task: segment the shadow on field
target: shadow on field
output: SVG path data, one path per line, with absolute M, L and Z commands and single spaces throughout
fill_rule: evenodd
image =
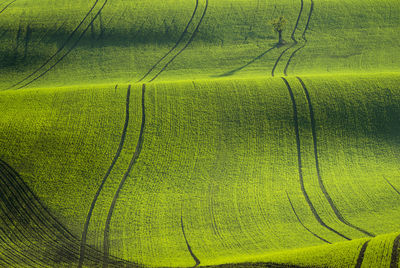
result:
M 220 75 L 212 76 L 215 77 L 224 77 L 233 75 L 237 72 L 247 67 L 252 64 L 256 61 L 260 59 L 268 53 L 274 49 L 280 47 L 277 45 L 275 45 L 260 54 L 247 63 L 237 68 Z
M 306 266 L 301 266 L 290 264 L 268 263 L 270 262 L 256 262 L 254 263 L 245 263 L 229 264 L 225 264 L 210 266 L 203 266 L 201 267 L 210 268 L 239 268 L 243 267 L 250 268 L 254 267 L 255 268 L 263 267 L 274 268 L 305 268 Z M 308 266 L 306 267 L 309 268 L 317 268 L 317 266 Z
M 0 267 L 49 267 L 71 266 L 77 264 L 80 250 L 80 240 L 75 236 L 53 216 L 24 182 L 19 174 L 7 163 L 0 159 L 0 251 L 2 254 L 0 261 Z M 85 265 L 96 266 L 102 264 L 103 253 L 90 246 L 86 245 L 87 256 Z M 136 264 L 115 257 L 109 256 L 110 265 L 114 267 L 137 267 Z

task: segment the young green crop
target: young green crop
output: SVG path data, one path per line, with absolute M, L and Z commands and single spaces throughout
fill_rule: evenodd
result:
M 47 73 L 27 86 L 34 87 L 60 86 L 99 83 L 121 83 L 136 82 L 146 74 L 152 66 L 177 44 L 196 8 L 196 1 L 171 0 L 121 1 L 99 1 L 80 26 L 80 23 L 96 1 L 76 1 L 72 4 L 67 1 L 21 1 L 14 3 L 0 15 L 0 89 L 6 89 L 26 78 L 61 49 L 60 53 L 45 66 L 45 71 L 67 52 L 69 53 Z M 303 44 L 302 37 L 309 17 L 312 1 L 305 1 L 300 15 L 300 0 L 270 1 L 210 1 L 200 0 L 194 16 L 180 42 L 167 61 L 181 49 L 183 50 L 155 80 L 180 80 L 258 76 L 269 75 L 277 58 L 284 50 L 293 45 L 291 38 L 297 17 L 299 21 L 293 38 L 299 43 L 285 53 L 276 68 L 276 75 L 282 74 L 292 52 Z M 382 72 L 399 71 L 398 38 L 399 4 L 394 0 L 377 1 L 357 0 L 336 1 L 328 0 L 313 1 L 313 11 L 310 17 L 306 34 L 308 42 L 293 58 L 287 69 L 287 74 L 312 74 Z M 291 41 L 285 46 L 266 52 L 276 44 L 276 37 L 270 21 L 278 16 L 284 16 L 288 21 L 283 38 Z M 162 62 L 155 70 L 160 71 L 166 62 Z M 26 83 L 22 83 L 12 88 L 18 88 Z M 184 48 L 193 35 L 193 40 Z M 150 81 L 153 76 L 142 82 Z
M 145 123 L 142 148 L 117 199 L 110 226 L 110 254 L 127 260 L 157 266 L 194 266 L 185 238 L 202 266 L 253 261 L 305 264 L 340 266 L 336 261 L 354 262 L 362 244 L 347 244 L 352 250 L 343 250 L 343 257 L 331 260 L 329 248 L 314 251 L 307 260 L 296 259 L 283 250 L 304 248 L 347 241 L 317 221 L 301 188 L 292 101 L 284 82 L 280 78 L 213 81 L 177 82 L 147 84 L 143 104 L 141 87 L 135 84 L 131 87 L 129 124 L 126 139 L 120 155 L 98 199 L 88 228 L 87 243 L 99 249 L 103 249 L 104 227 L 111 202 L 135 150 L 141 123 L 141 104 L 145 107 Z M 90 205 L 102 179 L 116 152 L 124 124 L 127 85 L 119 85 L 115 90 L 113 86 L 13 91 L 2 92 L 0 105 L 4 111 L 0 126 L 1 157 L 20 172 L 26 182 L 65 225 L 80 237 Z M 384 178 L 398 188 L 398 166 L 394 160 L 398 150 L 398 119 L 400 90 L 396 75 L 303 77 L 306 87 L 313 107 L 321 179 L 336 207 L 347 221 L 376 235 L 397 231 L 396 223 L 400 220 L 395 212 L 400 197 Z M 310 114 L 306 96 L 298 79 L 290 78 L 288 82 L 291 87 L 296 105 L 304 188 L 318 215 L 326 225 L 352 239 L 367 237 L 363 233 L 339 220 L 318 184 Z

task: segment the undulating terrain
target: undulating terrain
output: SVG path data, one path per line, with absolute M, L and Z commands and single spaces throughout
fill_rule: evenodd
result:
M 400 2 L 396 0 L 23 0 L 1 0 L 0 5 L 0 267 L 326 267 L 376 267 L 399 268 L 400 254 Z M 284 44 L 278 44 L 278 34 L 270 22 L 282 15 L 287 21 L 283 33 Z

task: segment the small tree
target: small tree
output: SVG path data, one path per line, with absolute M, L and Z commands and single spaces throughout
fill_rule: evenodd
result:
M 271 23 L 274 28 L 274 29 L 277 33 L 278 31 L 279 37 L 278 45 L 280 45 L 284 44 L 284 41 L 282 37 L 282 32 L 285 28 L 287 21 L 283 16 L 279 16 L 281 17 L 274 19 Z

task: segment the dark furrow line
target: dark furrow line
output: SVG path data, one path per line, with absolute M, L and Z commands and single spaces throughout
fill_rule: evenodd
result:
M 43 239 L 43 236 L 35 231 L 31 233 L 37 236 L 33 240 L 28 236 L 31 234 L 25 227 L 30 225 L 31 223 L 25 220 L 20 227 L 17 223 L 21 221 L 22 216 L 20 212 L 18 211 L 17 206 L 23 207 L 17 200 L 17 204 L 15 204 L 14 200 L 9 200 L 5 187 L 12 194 L 13 192 L 9 189 L 8 185 L 5 184 L 3 180 L 7 175 L 0 166 L 0 174 L 1 182 L 0 187 L 1 211 L 7 218 L 11 225 L 14 226 L 12 232 L 15 236 L 17 231 L 19 234 L 18 239 L 21 243 L 23 245 L 27 248 L 35 249 L 39 249 L 37 245 L 32 242 L 38 238 Z M 38 226 L 37 222 L 33 220 L 31 214 L 28 219 L 34 221 L 35 225 Z M 46 244 L 51 247 L 50 243 Z M 52 261 L 52 260 L 49 256 L 48 259 Z M 10 211 L 12 213 L 6 213 Z
M 13 0 L 13 1 L 6 5 L 0 12 L 0 14 L 4 12 L 8 7 L 16 1 L 17 0 Z
M 103 178 L 93 199 L 85 221 L 81 239 L 80 252 L 78 267 L 82 267 L 84 261 L 85 253 L 86 242 L 89 225 L 94 208 L 98 198 L 108 177 L 110 174 L 122 151 L 126 136 L 128 126 L 129 122 L 129 113 L 130 95 L 131 85 L 129 85 L 127 91 L 126 101 L 125 118 L 125 122 L 123 128 L 121 137 L 120 142 L 115 155 L 108 169 Z
M 142 78 L 137 81 L 137 83 L 141 82 L 144 79 L 152 72 L 155 67 L 171 53 L 172 53 L 173 50 L 175 50 L 183 39 L 188 30 L 189 27 L 196 13 L 198 8 L 198 4 L 199 0 L 196 0 L 196 2 L 194 10 L 191 17 L 186 26 L 180 37 L 178 39 L 174 46 L 162 57 L 154 64 Z
M 20 244 L 24 244 L 20 237 L 17 237 L 15 233 L 10 227 L 11 225 L 16 226 L 12 223 L 14 222 L 7 216 L 9 223 L 7 221 L 1 214 L 6 215 L 6 214 L 2 206 L 0 204 L 0 219 L 4 224 L 5 227 L 10 230 L 3 230 L 2 231 L 11 243 L 11 244 L 15 245 L 15 250 L 17 253 L 18 251 L 20 255 L 26 259 L 24 262 L 28 265 L 30 264 L 25 261 L 28 260 L 32 263 L 39 265 L 39 263 L 35 261 L 28 256 L 24 253 L 20 251 L 19 251 L 17 241 L 16 241 L 7 235 L 5 231 L 7 231 L 10 235 L 11 233 L 22 243 Z M 8 242 L 7 244 L 8 246 L 12 248 L 13 248 Z M 2 241 L 6 241 L 2 238 L 1 239 Z
M 72 238 L 76 239 L 76 237 L 65 228 L 48 210 L 40 201 L 38 197 L 27 187 L 22 179 L 19 175 L 14 169 L 1 159 L 0 160 L 0 166 L 3 166 L 3 168 L 7 169 L 9 174 L 11 174 L 11 180 L 9 180 L 9 183 L 16 183 L 17 186 L 22 194 L 26 196 L 25 200 L 26 204 L 34 206 L 31 209 L 36 210 L 37 214 L 43 214 L 41 213 L 47 214 L 48 218 L 43 215 L 42 216 L 47 225 L 55 227 L 56 230 L 66 236 L 70 236 Z M 30 197 L 31 195 L 31 199 L 36 202 L 28 202 Z M 54 221 L 52 224 L 50 221 L 50 219 Z
M 274 77 L 275 70 L 279 62 L 282 57 L 289 49 L 293 47 L 297 44 L 297 40 L 295 38 L 295 33 L 297 29 L 299 22 L 303 9 L 303 0 L 301 0 L 301 5 L 299 13 L 297 18 L 296 23 L 292 32 L 291 37 L 291 38 L 294 42 L 294 43 L 283 51 L 282 52 L 277 59 L 272 69 L 271 74 Z
M 294 207 L 289 196 L 287 192 L 286 192 L 288 200 L 295 215 L 299 223 L 310 233 L 317 238 L 321 240 L 326 243 L 331 244 L 332 244 L 332 243 L 321 237 L 315 233 L 305 226 L 301 220 L 296 212 Z
M 157 78 L 169 65 L 170 63 L 174 61 L 176 57 L 177 57 L 191 44 L 195 37 L 204 18 L 206 14 L 208 6 L 208 0 L 206 0 L 206 4 L 202 15 L 198 24 L 195 29 L 190 38 L 183 48 L 171 59 L 167 62 L 164 66 L 149 82 L 151 82 Z
M 96 0 L 92 7 L 91 8 L 75 29 L 74 29 L 60 48 L 48 59 L 39 67 L 35 70 L 29 75 L 23 79 L 18 82 L 14 84 L 8 88 L 6 89 L 10 89 L 22 83 L 34 75 L 39 71 L 46 65 L 56 56 L 62 51 L 67 44 L 72 38 L 77 31 L 79 29 L 86 19 L 91 13 L 97 4 L 99 0 Z
M 34 82 L 45 75 L 46 74 L 51 70 L 67 56 L 69 55 L 72 50 L 76 47 L 87 31 L 99 15 L 105 6 L 107 4 L 108 0 L 105 0 L 105 1 L 99 10 L 88 25 L 81 34 L 75 42 L 60 59 L 59 59 L 52 65 L 46 70 L 38 76 L 29 82 L 17 88 L 20 89 Z
M 22 212 L 17 208 L 23 208 L 24 204 L 29 204 L 29 200 L 25 201 L 22 196 L 18 189 L 12 183 L 8 183 L 4 182 L 3 178 L 11 176 L 5 172 L 2 166 L 0 166 L 0 174 L 2 178 L 0 186 L 0 190 L 1 198 L 2 202 L 10 213 L 11 217 L 13 217 L 16 222 L 22 223 L 22 228 L 16 228 L 23 236 L 26 240 L 30 242 L 35 241 L 41 241 L 44 243 L 41 245 L 47 245 L 49 249 L 54 249 L 54 252 L 59 252 L 62 257 L 68 260 L 69 254 L 73 254 L 73 250 L 70 248 L 62 244 L 55 244 L 54 242 L 55 238 L 50 234 L 48 233 L 49 229 L 43 228 L 44 223 L 40 220 L 36 214 L 29 205 L 26 205 L 27 211 Z M 31 234 L 26 228 L 28 226 L 34 230 Z M 34 242 L 33 245 L 36 249 L 38 247 Z M 13 189 L 10 188 L 10 184 L 11 184 Z M 12 201 L 9 197 L 13 197 Z
M 285 67 L 284 71 L 284 75 L 287 76 L 287 70 L 292 59 L 298 51 L 305 47 L 308 41 L 307 41 L 306 37 L 306 33 L 308 29 L 312 14 L 314 6 L 314 2 L 315 1 L 311 0 L 311 5 L 305 29 L 304 30 L 302 36 L 303 41 L 304 39 L 304 44 L 298 48 L 294 51 L 293 52 L 290 56 Z
M 395 239 L 393 245 L 391 257 L 390 268 L 398 268 L 399 266 L 399 260 L 400 242 L 400 235 L 398 235 Z
M 60 247 L 63 249 L 63 253 L 67 252 L 70 254 L 74 254 L 74 249 L 70 245 L 66 244 L 54 244 L 54 239 L 65 239 L 62 235 L 60 236 L 51 224 L 49 224 L 41 214 L 42 214 L 40 210 L 35 210 L 31 203 L 36 200 L 34 197 L 30 198 L 23 189 L 23 188 L 16 184 L 10 181 L 15 177 L 0 161 L 0 167 L 4 176 L 9 179 L 7 184 L 5 181 L 5 188 L 7 188 L 9 192 L 15 199 L 12 203 L 12 208 L 15 212 L 15 215 L 21 215 L 21 213 L 28 217 L 29 223 L 33 222 L 41 232 L 34 232 L 44 243 L 49 245 L 49 248 L 53 248 L 58 251 Z M 17 207 L 24 208 L 25 206 L 25 211 L 20 211 Z M 13 188 L 11 190 L 10 186 Z
M 18 188 L 16 191 L 19 195 L 14 195 L 14 198 L 20 198 L 23 194 L 27 197 L 22 198 L 25 205 L 20 208 L 23 210 L 29 209 L 31 211 L 35 210 L 37 211 L 32 213 L 41 220 L 37 226 L 43 230 L 43 227 L 38 226 L 41 224 L 50 232 L 54 235 L 54 239 L 50 238 L 50 241 L 57 240 L 65 250 L 70 252 L 69 258 L 74 257 L 77 261 L 79 257 L 79 246 L 80 248 L 79 240 L 66 229 L 47 209 L 33 193 L 24 183 L 18 174 L 6 163 L 0 159 L 0 171 L 8 168 L 6 179 L 8 184 L 12 184 L 16 183 Z M 93 248 L 90 246 L 86 246 L 90 253 L 87 258 L 94 262 L 102 262 L 102 255 L 98 250 Z M 113 262 L 121 264 L 122 263 L 129 264 L 129 262 L 113 256 L 110 256 Z M 19 230 L 19 227 L 9 218 L 10 222 Z M 25 216 L 30 213 L 24 210 L 24 214 L 18 214 Z M 3 214 L 7 216 L 9 215 L 3 209 Z M 29 234 L 35 233 L 33 230 Z M 26 236 L 26 240 L 29 241 L 29 240 Z M 31 196 L 29 198 L 27 193 Z M 21 240 L 20 240 L 23 244 L 25 243 Z
M 103 266 L 104 268 L 108 267 L 109 246 L 109 239 L 110 225 L 115 206 L 121 190 L 130 173 L 132 168 L 136 162 L 140 154 L 142 148 L 143 142 L 143 135 L 145 127 L 145 94 L 146 86 L 144 83 L 142 86 L 142 119 L 140 131 L 136 148 L 128 167 L 115 193 L 110 207 L 108 213 L 107 218 L 105 224 L 104 234 L 103 249 L 104 256 L 103 257 Z
M 33 206 L 36 211 L 35 216 L 41 217 L 42 220 L 41 223 L 60 240 L 69 247 L 71 247 L 75 252 L 79 252 L 79 248 L 80 246 L 78 238 L 76 237 L 56 219 L 40 201 L 36 195 L 25 184 L 17 172 L 11 167 L 6 163 L 0 159 L 0 168 L 2 167 L 8 170 L 8 174 L 11 174 L 10 178 L 6 177 L 8 179 L 8 184 L 16 184 L 18 185 L 13 187 L 20 187 L 16 190 L 19 194 L 23 193 L 26 197 L 24 200 L 26 207 L 30 207 L 33 203 Z M 87 258 L 93 261 L 102 261 L 102 254 L 96 249 L 92 247 L 87 245 L 86 247 L 90 249 L 90 253 Z M 131 263 L 127 261 L 113 256 L 112 257 L 113 262 L 120 263 Z M 24 215 L 28 214 L 25 211 Z M 32 211 L 32 208 L 29 209 Z M 30 196 L 29 198 L 28 193 Z
M 352 224 L 343 217 L 327 190 L 320 174 L 319 162 L 318 153 L 317 143 L 316 124 L 311 99 L 308 91 L 304 82 L 300 77 L 296 77 L 302 86 L 308 103 L 310 117 L 313 142 L 314 150 L 314 154 L 317 176 L 320 188 L 329 204 L 339 221 L 348 226 L 368 236 L 374 237 L 375 235 L 359 227 Z
M 285 84 L 289 92 L 290 98 L 292 102 L 293 112 L 294 129 L 296 138 L 297 149 L 298 163 L 298 169 L 300 184 L 303 196 L 307 202 L 309 207 L 313 214 L 315 219 L 319 222 L 319 224 L 334 233 L 338 235 L 347 240 L 351 240 L 351 239 L 329 226 L 322 220 L 309 197 L 305 188 L 304 183 L 302 169 L 301 151 L 300 140 L 299 128 L 298 123 L 297 108 L 293 92 L 287 80 L 283 77 L 281 77 Z
M 21 265 L 21 261 L 22 262 L 28 267 L 34 267 L 32 264 L 27 261 L 28 257 L 26 257 L 24 253 L 20 251 L 17 247 L 15 248 L 12 246 L 0 235 L 0 239 L 4 246 L 3 248 L 8 250 L 9 255 L 13 255 L 11 256 L 13 257 L 7 256 L 15 265 Z M 2 233 L 5 234 L 5 231 L 0 227 Z M 12 240 L 11 241 L 8 237 L 8 241 L 9 239 L 12 245 L 13 244 L 15 245 Z
M 7 258 L 11 261 L 12 261 L 16 262 L 13 260 L 9 258 L 11 257 L 6 256 L 5 257 L 3 253 L 1 257 L 0 255 L 0 264 L 2 265 L 4 264 L 8 267 L 13 267 L 11 263 L 6 260 L 5 258 Z
M 255 61 L 260 59 L 269 52 L 274 49 L 278 47 L 279 46 L 275 45 L 273 46 L 262 53 L 261 54 L 257 56 L 247 63 L 239 67 L 225 73 L 220 75 L 217 75 L 220 77 L 232 75 L 237 72 L 245 68 L 255 62 Z
M 182 208 L 181 210 L 181 227 L 184 238 L 189 252 L 196 264 L 192 267 L 194 268 L 200 265 L 200 261 L 193 252 L 190 245 L 188 241 L 184 230 L 183 217 L 182 212 Z
M 400 195 L 400 191 L 387 179 L 385 178 L 387 177 L 383 177 L 384 179 L 393 189 L 394 190 Z
M 12 251 L 10 252 L 10 247 L 8 243 L 6 241 L 2 236 L 0 233 L 0 239 L 1 245 L 5 245 L 1 247 L 4 249 L 3 254 L 4 258 L 7 258 L 12 262 L 16 264 L 17 264 L 16 258 L 17 259 L 21 260 L 21 257 L 17 255 L 16 254 L 14 249 L 11 249 Z M 5 233 L 2 227 L 0 227 L 0 232 L 4 234 Z M 11 263 L 9 263 L 8 264 L 11 268 Z M 6 252 L 7 248 L 9 252 L 6 253 Z M 28 265 L 27 262 L 26 264 Z M 8 253 L 10 254 L 7 254 Z M 11 255 L 13 256 L 10 256 Z
M 355 267 L 356 268 L 361 268 L 363 261 L 366 249 L 367 249 L 368 243 L 371 241 L 369 240 L 367 241 L 363 244 L 359 253 Z
M 50 243 L 54 242 L 55 238 L 62 240 L 66 239 L 66 233 L 62 231 L 57 230 L 56 225 L 51 223 L 42 215 L 42 210 L 38 209 L 34 201 L 38 201 L 33 195 L 30 199 L 24 189 L 18 184 L 17 180 L 15 180 L 18 176 L 13 175 L 9 169 L 7 172 L 8 183 L 6 182 L 7 187 L 12 195 L 13 193 L 17 204 L 22 208 L 27 209 L 24 211 L 19 211 L 17 207 L 14 207 L 15 213 L 21 215 L 21 213 L 28 216 L 30 220 L 32 220 L 41 231 L 47 235 L 51 242 Z M 75 251 L 70 245 L 62 245 L 65 251 L 72 253 Z M 47 243 L 48 243 L 48 239 L 47 239 L 42 235 L 39 237 Z M 0 166 L 4 171 L 5 168 L 1 160 Z M 12 185 L 15 191 L 11 190 L 7 185 Z M 32 216 L 33 214 L 37 220 L 33 219 Z M 13 178 L 17 185 L 12 182 Z M 53 248 L 53 245 L 49 246 Z M 34 209 L 32 204 L 34 204 Z M 61 233 L 56 233 L 58 231 Z M 44 226 L 45 230 L 42 226 Z

